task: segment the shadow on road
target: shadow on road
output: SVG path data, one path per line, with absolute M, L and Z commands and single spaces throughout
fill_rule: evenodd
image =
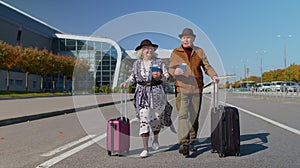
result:
M 245 156 L 253 154 L 259 152 L 268 148 L 268 147 L 263 144 L 268 144 L 268 138 L 266 137 L 270 135 L 270 133 L 259 133 L 257 134 L 250 134 L 242 135 L 241 138 L 241 156 Z M 242 143 L 249 140 L 257 140 L 256 142 L 252 142 L 248 144 L 244 144 Z
M 240 139 L 241 141 L 240 152 L 240 156 L 245 156 L 257 153 L 264 150 L 268 148 L 268 147 L 264 145 L 264 144 L 268 143 L 268 139 L 267 136 L 271 134 L 267 133 L 258 133 L 256 134 L 249 134 L 241 135 Z M 210 137 L 206 137 L 208 138 L 204 138 L 198 139 L 198 140 L 195 144 L 196 149 L 197 147 L 197 151 L 192 153 L 188 158 L 196 158 L 197 156 L 202 154 L 208 151 L 211 151 L 211 141 Z M 166 152 L 168 151 L 179 150 L 179 144 L 177 144 L 173 146 L 168 150 Z M 252 141 L 248 143 L 246 141 Z

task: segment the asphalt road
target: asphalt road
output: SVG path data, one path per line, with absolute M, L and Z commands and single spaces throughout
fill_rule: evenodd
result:
M 199 131 L 199 140 L 197 152 L 186 158 L 179 154 L 176 135 L 169 128 L 165 128 L 161 133 L 159 141 L 162 148 L 160 151 L 150 151 L 151 156 L 144 159 L 139 158 L 138 155 L 142 149 L 141 139 L 137 134 L 137 123 L 133 122 L 131 126 L 131 148 L 128 156 L 122 157 L 109 157 L 105 148 L 105 138 L 106 120 L 109 118 L 119 116 L 120 105 L 113 105 L 49 118 L 0 127 L 0 168 L 18 168 L 53 167 L 57 168 L 72 167 L 83 167 L 87 168 L 104 167 L 220 167 L 224 168 L 241 167 L 276 167 L 283 167 L 296 168 L 300 167 L 300 124 L 299 120 L 300 116 L 300 103 L 293 98 L 287 99 L 275 97 L 251 96 L 227 94 L 226 104 L 239 107 L 240 115 L 241 139 L 241 157 L 230 156 L 223 158 L 219 158 L 218 154 L 212 154 L 210 151 L 210 142 L 209 138 L 210 128 L 210 118 L 209 111 L 211 102 L 210 95 L 204 95 L 202 109 L 200 118 L 201 128 Z M 127 109 L 129 118 L 134 118 L 133 107 L 130 101 Z M 175 109 L 173 116 L 176 125 L 177 110 Z M 169 98 L 174 106 L 174 103 L 172 94 Z

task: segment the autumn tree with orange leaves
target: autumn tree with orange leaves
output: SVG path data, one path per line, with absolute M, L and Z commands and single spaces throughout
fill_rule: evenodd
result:
M 28 91 L 28 79 L 30 74 L 32 73 L 36 73 L 38 71 L 37 67 L 38 67 L 39 62 L 37 62 L 36 58 L 37 60 L 38 56 L 39 52 L 37 48 L 24 48 L 22 52 L 21 53 L 21 60 L 19 66 L 21 67 L 22 71 L 26 73 L 26 77 L 25 86 L 26 91 Z
M 60 63 L 61 63 L 59 68 L 60 72 L 63 76 L 63 87 L 65 91 L 66 89 L 66 81 L 68 77 L 72 77 L 74 69 L 76 62 L 76 58 L 69 56 L 63 56 L 65 57 L 60 57 Z
M 55 88 L 54 76 L 59 73 L 64 76 L 64 90 L 66 81 L 65 81 L 67 77 L 72 77 L 73 72 L 75 65 L 77 59 L 75 57 L 67 56 L 61 56 L 51 53 L 49 53 L 46 49 L 42 50 L 38 50 L 37 48 L 23 48 L 20 46 L 13 46 L 4 42 L 0 41 L 0 68 L 7 71 L 7 75 L 6 79 L 7 90 L 9 90 L 10 72 L 12 70 L 20 70 L 26 73 L 26 79 L 25 88 L 28 92 L 28 79 L 29 75 L 33 73 L 41 75 L 41 90 L 43 90 L 43 83 L 45 75 L 51 75 L 52 79 L 52 86 L 54 90 Z
M 22 48 L 19 46 L 14 47 L 4 42 L 0 41 L 0 67 L 7 71 L 6 83 L 6 87 L 8 91 L 9 90 L 10 82 L 10 71 L 14 68 L 16 68 L 21 59 L 21 52 Z

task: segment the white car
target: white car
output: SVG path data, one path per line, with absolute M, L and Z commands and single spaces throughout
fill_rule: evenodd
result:
M 271 90 L 271 83 L 269 82 L 263 82 L 262 85 L 262 91 L 267 92 Z
M 265 82 L 261 83 L 257 83 L 256 86 L 256 91 L 260 92 L 264 92 L 262 91 L 267 92 L 271 90 L 271 83 L 269 82 Z
M 288 82 L 287 83 L 287 90 L 290 92 L 297 92 L 298 88 L 298 84 L 296 82 L 290 81 Z
M 284 92 L 297 92 L 299 88 L 298 84 L 296 82 L 290 81 L 286 81 L 288 82 L 283 82 L 281 86 L 281 91 Z
M 257 92 L 261 92 L 262 90 L 262 83 L 257 83 L 256 86 L 256 90 Z
M 283 82 L 284 81 L 274 81 L 272 82 L 271 83 L 271 91 L 275 92 L 279 92 L 281 90 L 281 86 Z

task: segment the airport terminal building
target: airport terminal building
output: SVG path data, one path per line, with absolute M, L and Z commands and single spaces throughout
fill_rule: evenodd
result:
M 56 54 L 72 56 L 88 60 L 90 67 L 90 71 L 93 73 L 95 81 L 95 85 L 100 86 L 104 85 L 112 87 L 117 86 L 119 80 L 124 80 L 119 77 L 121 67 L 125 68 L 126 65 L 121 66 L 121 60 L 129 57 L 125 50 L 120 47 L 116 42 L 110 39 L 104 38 L 82 36 L 66 34 L 60 30 L 38 19 L 33 17 L 22 11 L 0 0 L 0 25 L 1 29 L 0 36 L 0 40 L 1 40 L 14 46 L 17 45 L 21 45 L 24 47 L 37 47 L 40 49 L 46 49 Z M 10 79 L 10 90 L 25 90 L 25 74 L 18 72 L 11 72 Z M 29 91 L 39 91 L 40 80 L 41 76 L 33 74 L 29 76 Z M 1 81 L 0 86 L 0 90 L 6 90 L 6 71 L 0 68 L 0 77 Z M 62 77 L 59 73 L 54 81 L 57 89 L 62 88 Z M 46 79 L 44 82 L 44 88 L 51 88 L 51 81 Z M 69 80 L 67 85 L 70 87 L 72 86 L 71 80 Z M 124 63 L 129 63 L 133 61 L 124 61 Z

